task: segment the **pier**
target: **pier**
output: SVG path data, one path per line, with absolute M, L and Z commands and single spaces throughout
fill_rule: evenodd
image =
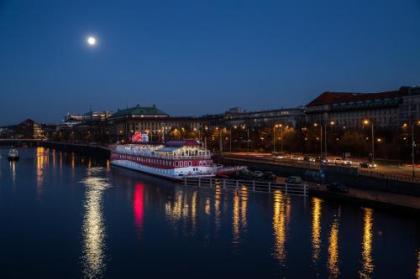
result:
M 305 183 L 300 184 L 282 183 L 274 183 L 269 181 L 249 180 L 245 180 L 222 178 L 212 178 L 214 177 L 206 178 L 192 178 L 186 177 L 183 181 L 185 186 L 189 186 L 201 188 L 207 188 L 212 189 L 218 187 L 224 190 L 231 191 L 237 191 L 245 188 L 249 191 L 253 192 L 266 193 L 270 193 L 280 191 L 285 194 L 290 195 L 297 196 L 301 196 L 305 197 L 308 196 L 308 185 Z

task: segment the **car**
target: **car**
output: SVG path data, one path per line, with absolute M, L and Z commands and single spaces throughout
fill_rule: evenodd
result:
M 352 161 L 347 159 L 343 161 L 343 165 L 348 166 L 352 166 Z
M 302 184 L 303 181 L 301 177 L 297 176 L 289 176 L 286 180 L 286 184 Z
M 292 155 L 291 158 L 292 160 L 303 161 L 304 159 L 304 157 L 299 155 Z
M 344 163 L 344 162 L 341 158 L 337 158 L 334 160 L 334 164 L 337 165 L 343 165 Z
M 315 158 L 307 155 L 304 156 L 304 161 L 309 162 L 314 162 L 317 160 Z
M 363 168 L 377 168 L 377 164 L 373 162 L 362 162 L 361 164 L 360 162 L 360 167 Z
M 335 182 L 327 185 L 327 190 L 334 192 L 341 193 L 348 193 L 349 191 L 348 187 L 341 183 Z

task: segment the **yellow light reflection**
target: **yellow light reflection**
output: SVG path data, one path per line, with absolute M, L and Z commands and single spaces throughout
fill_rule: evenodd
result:
M 419 249 L 417 258 L 418 262 L 417 267 L 416 278 L 419 279 L 420 279 L 420 251 Z
M 239 204 L 240 200 L 239 195 L 235 190 L 233 198 L 232 221 L 232 230 L 233 238 L 232 242 L 235 244 L 239 243 L 240 233 L 240 227 L 239 220 L 240 222 Z
M 165 210 L 166 214 L 172 221 L 176 221 L 181 219 L 182 218 L 188 218 L 190 215 L 189 211 L 190 211 L 191 206 L 190 208 L 188 197 L 186 195 L 183 190 L 177 189 L 175 191 L 174 197 L 175 195 L 174 200 L 173 202 L 169 201 L 166 202 L 165 206 Z M 192 208 L 191 210 L 191 214 L 192 214 Z
M 192 229 L 194 233 L 195 231 L 196 226 L 197 212 L 197 191 L 194 191 L 192 195 L 191 202 L 191 215 Z
M 245 229 L 247 226 L 247 213 L 248 195 L 248 190 L 244 185 L 241 189 L 241 224 Z
M 328 256 L 328 260 L 327 264 L 331 279 L 332 278 L 338 278 L 340 273 L 339 266 L 339 236 L 338 238 L 339 230 L 339 224 L 337 219 L 334 219 L 331 229 L 329 237 Z
M 48 162 L 48 154 L 46 154 L 46 150 L 42 147 L 37 147 L 36 150 L 36 173 L 37 189 L 37 193 L 39 194 L 41 193 L 44 180 L 44 169 Z
M 314 197 L 312 200 L 312 260 L 315 264 L 319 259 L 321 247 L 321 214 L 322 200 L 318 198 Z
M 362 269 L 359 274 L 361 278 L 371 278 L 373 272 L 374 266 L 372 256 L 372 242 L 373 234 L 372 236 L 373 220 L 373 210 L 369 208 L 364 208 L 364 224 L 362 244 L 362 254 L 363 264 Z
M 54 172 L 56 168 L 56 151 L 54 148 L 52 151 L 53 166 Z
M 220 185 L 216 185 L 215 188 L 214 202 L 215 218 L 215 222 L 217 232 L 220 228 L 221 224 L 221 202 L 222 190 Z
M 83 255 L 84 273 L 86 278 L 98 278 L 103 273 L 105 266 L 104 258 L 105 259 L 104 249 L 105 230 L 104 221 L 102 215 L 102 197 L 104 192 L 109 186 L 107 180 L 97 175 L 100 169 L 92 169 L 88 170 L 88 175 L 86 179 L 82 181 L 86 187 L 86 194 L 84 206 L 85 210 L 85 214 L 83 224 L 83 236 L 84 244 Z
M 212 214 L 211 213 L 211 211 L 210 198 L 206 198 L 204 210 L 205 210 L 205 214 L 208 215 Z
M 165 204 L 165 213 L 167 217 L 170 221 L 174 223 L 179 222 L 184 226 L 184 233 L 189 225 L 190 232 L 194 234 L 196 230 L 198 214 L 199 198 L 197 191 L 184 191 L 181 187 L 175 190 L 174 197 L 173 201 L 169 200 Z M 210 206 L 210 199 L 205 202 Z
M 281 263 L 285 262 L 286 256 L 285 244 L 286 242 L 286 220 L 285 203 L 285 199 L 284 194 L 280 191 L 275 191 L 273 194 L 274 201 L 273 208 L 274 212 L 273 213 L 273 228 L 275 240 L 274 251 L 274 257 Z
M 71 154 L 71 162 L 72 174 L 74 177 L 75 165 L 75 154 L 73 151 Z

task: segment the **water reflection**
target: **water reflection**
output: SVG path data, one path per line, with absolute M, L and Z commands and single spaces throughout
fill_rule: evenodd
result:
M 56 151 L 54 148 L 52 151 L 52 158 L 53 162 L 52 163 L 54 172 L 56 169 Z
M 9 164 L 12 176 L 12 179 L 13 185 L 16 185 L 16 162 L 14 161 L 10 161 Z
M 247 216 L 248 198 L 248 190 L 245 186 L 241 188 L 241 219 L 243 230 L 246 230 L 247 226 Z
M 197 191 L 194 191 L 192 195 L 191 204 L 191 216 L 192 226 L 192 230 L 194 233 L 196 228 L 197 210 Z
M 63 170 L 63 154 L 60 150 L 59 155 L 59 171 L 61 177 Z
M 101 168 L 92 168 L 88 170 L 87 177 L 82 182 L 86 187 L 85 202 L 84 204 L 85 212 L 83 224 L 83 238 L 84 244 L 83 255 L 84 275 L 88 278 L 95 278 L 103 274 L 105 267 L 105 240 L 105 230 L 102 209 L 102 197 L 104 192 L 109 186 L 108 181 L 100 175 L 104 169 Z
M 232 230 L 233 238 L 232 242 L 235 244 L 239 243 L 240 233 L 239 214 L 239 201 L 240 203 L 239 193 L 235 191 L 234 193 L 233 200 L 232 219 Z
M 182 219 L 191 221 L 192 228 L 193 233 L 195 228 L 196 223 L 198 202 L 197 203 L 198 196 L 197 198 L 198 193 L 195 191 L 191 193 L 191 191 L 185 191 L 181 188 L 177 188 L 175 192 L 173 201 L 168 200 L 165 205 L 165 211 L 168 218 L 173 222 L 178 221 Z
M 205 205 L 204 210 L 206 215 L 210 216 L 211 212 L 211 204 L 210 199 L 211 198 L 207 197 L 205 203 Z
M 76 160 L 75 162 L 76 158 L 75 160 L 75 154 L 73 151 L 71 154 L 71 163 L 72 175 L 74 178 L 75 172 L 75 166 Z
M 140 233 L 142 229 L 143 225 L 144 211 L 144 185 L 141 183 L 137 183 L 135 186 L 134 191 L 134 195 L 133 208 L 134 212 L 135 226 L 138 233 Z
M 420 249 L 418 252 L 417 261 L 418 259 L 417 267 L 416 278 L 419 279 L 420 279 Z
M 285 247 L 286 239 L 286 207 L 287 199 L 284 194 L 280 191 L 275 191 L 273 194 L 274 201 L 273 210 L 274 210 L 273 215 L 273 227 L 275 240 L 274 251 L 274 256 L 280 263 L 284 263 L 286 256 L 286 251 Z
M 321 210 L 322 200 L 318 198 L 314 197 L 312 200 L 312 257 L 313 263 L 316 263 L 319 259 L 321 247 Z
M 334 218 L 334 219 L 329 236 L 328 257 L 328 259 L 327 266 L 330 273 L 330 278 L 338 278 L 340 274 L 339 265 L 339 223 L 337 218 Z
M 221 215 L 222 213 L 221 208 L 221 204 L 222 190 L 220 185 L 216 185 L 215 188 L 214 201 L 215 219 L 216 230 L 217 232 L 220 228 L 221 222 Z
M 36 150 L 36 171 L 37 191 L 38 196 L 42 193 L 42 189 L 44 181 L 45 172 L 45 168 L 48 163 L 48 154 L 44 147 L 37 147 Z
M 240 243 L 241 233 L 246 231 L 247 224 L 248 190 L 245 186 L 239 189 L 239 191 L 235 191 L 233 195 L 232 222 L 232 234 L 233 236 L 232 243 L 236 245 Z
M 362 254 L 363 264 L 362 269 L 360 272 L 360 278 L 371 278 L 373 272 L 374 266 L 372 256 L 372 237 L 373 219 L 372 214 L 373 216 L 373 210 L 369 208 L 364 208 L 364 218 L 363 216 L 364 222 L 363 232 L 362 245 Z

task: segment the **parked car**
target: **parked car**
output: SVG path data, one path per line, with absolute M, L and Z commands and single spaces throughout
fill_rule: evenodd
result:
M 361 164 L 360 162 L 360 167 L 363 168 L 376 168 L 377 166 L 377 164 L 373 162 L 362 162 Z
M 292 160 L 303 161 L 304 160 L 304 156 L 298 155 L 292 155 L 291 158 Z
M 327 185 L 327 190 L 334 192 L 343 193 L 347 193 L 349 192 L 348 187 L 347 188 L 344 184 L 335 182 Z
M 343 160 L 343 165 L 348 166 L 352 166 L 352 161 L 347 159 L 345 160 Z
M 302 178 L 298 176 L 289 176 L 286 180 L 286 184 L 302 184 L 303 182 Z
M 304 157 L 304 161 L 309 162 L 314 162 L 317 160 L 315 158 L 311 156 L 305 155 Z

